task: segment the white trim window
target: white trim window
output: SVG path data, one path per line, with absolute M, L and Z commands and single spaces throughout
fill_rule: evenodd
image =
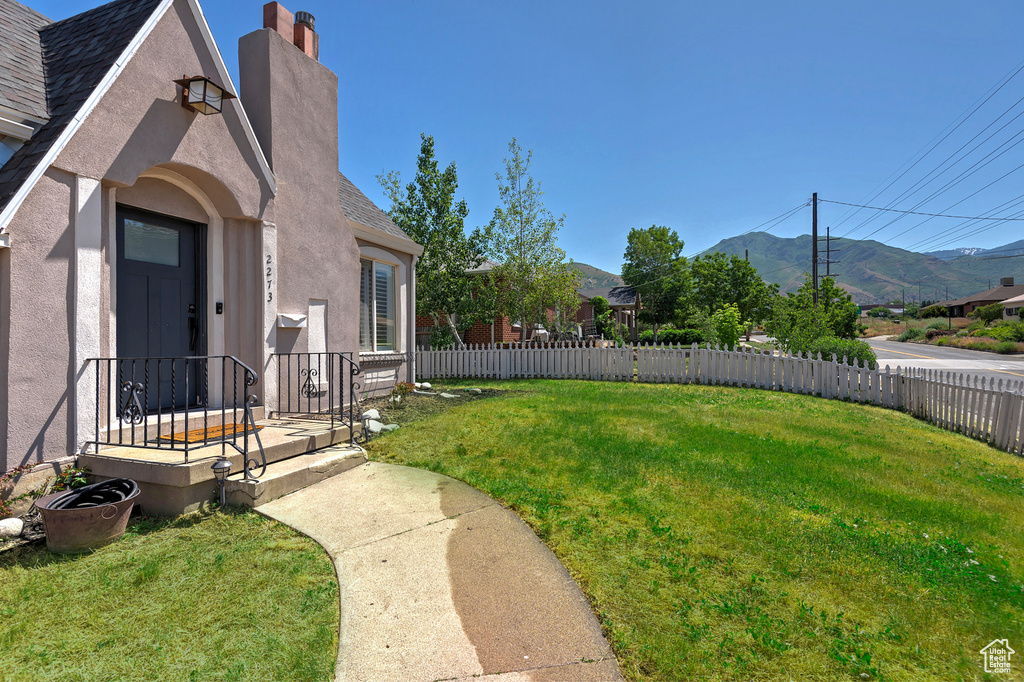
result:
M 396 269 L 393 264 L 364 259 L 360 259 L 359 350 L 392 352 L 397 350 L 397 318 L 396 293 L 395 289 Z

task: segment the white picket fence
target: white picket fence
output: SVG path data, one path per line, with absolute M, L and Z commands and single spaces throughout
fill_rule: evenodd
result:
M 592 347 L 579 344 L 563 344 L 552 347 L 472 345 L 463 350 L 421 350 L 416 352 L 417 377 L 421 381 L 455 378 L 504 379 L 531 378 L 694 384 L 735 386 L 773 390 L 867 403 L 902 410 L 947 430 L 956 431 L 1020 455 L 1024 453 L 1024 382 L 1013 382 L 909 368 L 867 368 L 842 360 L 743 349 L 735 351 L 689 346 Z

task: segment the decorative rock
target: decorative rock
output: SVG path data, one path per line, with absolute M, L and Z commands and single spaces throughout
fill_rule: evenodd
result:
M 389 425 L 384 425 L 382 428 L 383 431 L 391 432 L 396 430 L 400 428 L 398 424 L 387 424 Z
M 482 394 L 482 390 L 478 388 L 471 388 L 473 389 L 469 389 L 469 393 L 473 394 L 478 395 Z
M 15 538 L 21 535 L 24 525 L 23 521 L 20 518 L 14 517 L 0 520 L 0 539 Z
M 426 390 L 430 390 L 433 386 L 428 382 L 422 382 L 418 387 Z
M 365 425 L 367 430 L 372 434 L 376 434 L 380 432 L 385 427 L 381 422 L 371 419 L 365 421 Z
M 439 397 L 447 399 L 452 399 L 461 397 L 461 396 L 448 393 L 441 393 Z
M 413 387 L 417 389 L 422 388 L 422 383 L 418 382 L 415 382 Z
M 363 412 L 362 417 L 365 420 L 379 420 L 380 416 L 379 411 L 375 409 L 371 409 Z
M 432 396 L 437 395 L 436 392 L 421 390 L 414 389 L 413 392 L 414 394 L 423 395 L 428 395 Z

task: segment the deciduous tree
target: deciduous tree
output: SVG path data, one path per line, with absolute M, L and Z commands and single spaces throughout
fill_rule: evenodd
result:
M 522 324 L 524 341 L 531 324 L 540 321 L 545 322 L 546 308 L 554 308 L 561 317 L 571 316 L 580 305 L 576 292 L 581 274 L 566 261 L 566 253 L 557 245 L 557 235 L 564 222 L 564 215 L 557 218 L 543 205 L 541 185 L 530 176 L 532 151 L 525 154 L 514 137 L 509 144 L 509 155 L 504 159 L 505 173 L 496 173 L 501 204 L 496 208 L 487 229 L 489 256 L 499 264 L 492 271 L 498 312 Z
M 415 180 L 402 187 L 400 175 L 396 170 L 380 175 L 378 179 L 391 201 L 389 217 L 424 249 L 417 264 L 416 306 L 418 314 L 433 318 L 435 328 L 447 329 L 453 343 L 464 349 L 459 334 L 478 320 L 489 320 L 492 314 L 486 278 L 466 276 L 466 272 L 479 267 L 484 259 L 484 237 L 478 229 L 466 235 L 464 223 L 469 211 L 464 199 L 454 199 L 458 184 L 455 162 L 450 163 L 442 172 L 434 155 L 434 138 L 422 133 Z
M 772 302 L 778 291 L 778 285 L 764 282 L 753 266 L 747 261 L 734 254 L 728 256 L 720 251 L 695 258 L 691 266 L 693 285 L 693 304 L 708 315 L 712 315 L 726 305 L 731 304 L 737 305 L 742 321 L 756 324 L 764 321 L 772 314 Z
M 635 288 L 640 298 L 641 310 L 638 317 L 640 321 L 651 325 L 654 331 L 654 343 L 657 343 L 658 328 L 672 320 L 685 297 L 689 293 L 690 281 L 686 259 L 682 255 L 684 243 L 675 232 L 667 227 L 655 225 L 645 229 L 632 228 L 628 234 L 622 273 L 624 283 Z
M 837 286 L 830 276 L 820 281 L 817 307 L 813 302 L 813 284 L 808 274 L 804 283 L 796 293 L 776 297 L 772 315 L 766 323 L 766 331 L 786 350 L 792 352 L 804 352 L 811 348 L 814 342 L 823 338 L 853 339 L 857 333 L 858 308 L 852 301 L 850 295 Z

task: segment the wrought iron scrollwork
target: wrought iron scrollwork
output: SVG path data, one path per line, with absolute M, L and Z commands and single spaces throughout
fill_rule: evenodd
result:
M 305 398 L 315 398 L 319 396 L 320 392 L 316 384 L 313 380 L 318 374 L 318 370 L 314 368 L 300 370 L 300 382 L 302 382 L 300 389 L 300 395 Z M 301 377 L 306 377 L 303 383 Z
M 256 441 L 259 458 L 251 457 L 248 449 L 243 453 L 244 459 L 243 469 L 245 480 L 257 480 L 265 475 L 267 464 L 264 450 L 255 421 L 252 411 L 252 407 L 259 401 L 255 395 L 250 395 L 246 402 L 244 409 L 246 422 L 245 429 L 251 428 Z M 252 471 L 257 468 L 261 468 L 258 476 L 254 476 Z
M 144 422 L 146 414 L 139 398 L 144 391 L 144 387 L 142 383 L 134 383 L 130 381 L 125 381 L 122 387 L 122 392 L 126 394 L 125 402 L 122 407 L 120 419 L 122 423 L 140 424 Z

